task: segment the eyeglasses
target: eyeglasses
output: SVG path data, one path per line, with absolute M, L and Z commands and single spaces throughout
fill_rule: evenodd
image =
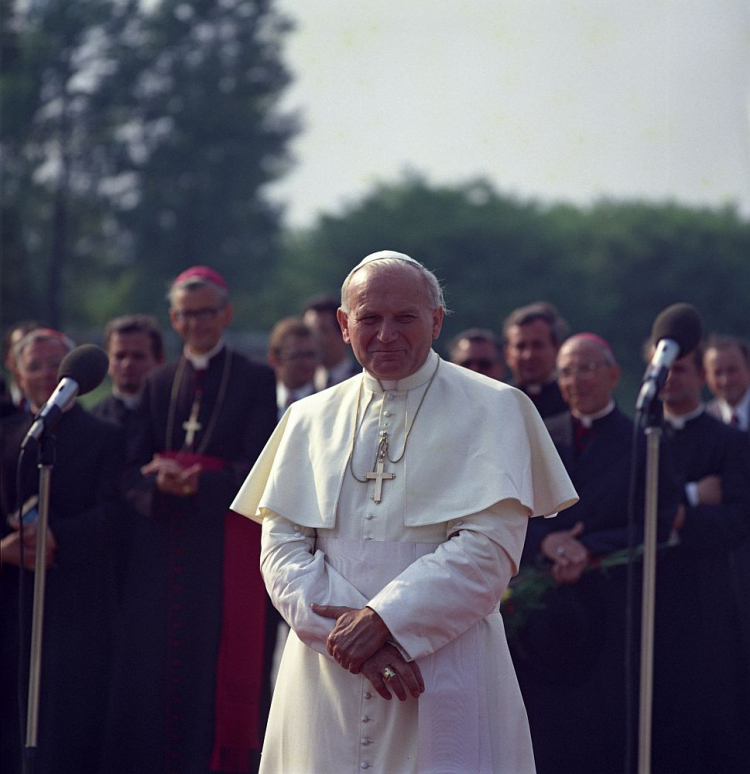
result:
M 207 307 L 202 309 L 192 310 L 174 310 L 174 316 L 178 321 L 185 322 L 192 320 L 200 322 L 207 322 L 213 320 L 222 309 L 224 309 L 224 305 L 216 307 Z
M 607 367 L 611 364 L 603 361 L 596 363 L 590 363 L 584 364 L 574 367 L 564 367 L 558 370 L 558 379 L 563 380 L 568 380 L 577 377 L 583 379 L 592 378 L 595 373 L 599 368 Z
M 38 374 L 45 370 L 57 372 L 61 364 L 63 358 L 54 358 L 47 360 L 33 360 L 22 366 L 22 370 L 29 374 Z
M 489 370 L 494 364 L 494 362 L 486 358 L 471 358 L 458 363 L 460 366 L 471 369 L 477 368 L 483 370 Z

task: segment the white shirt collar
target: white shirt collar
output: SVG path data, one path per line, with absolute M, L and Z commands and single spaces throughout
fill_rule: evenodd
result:
M 577 413 L 571 410 L 571 414 L 580 421 L 583 426 L 588 429 L 592 426 L 593 422 L 610 414 L 615 408 L 615 402 L 611 399 L 604 408 L 592 414 L 588 414 Z
M 114 397 L 121 401 L 126 408 L 130 410 L 134 409 L 138 404 L 140 397 L 140 395 L 127 394 L 123 393 L 113 386 L 112 391 Z
M 718 398 L 718 405 L 721 415 L 722 421 L 726 423 L 730 423 L 732 415 L 736 414 L 738 418 L 740 428 L 746 430 L 750 427 L 750 389 L 748 389 L 733 408 L 724 398 Z
M 681 415 L 675 415 L 668 412 L 665 405 L 664 412 L 665 419 L 674 430 L 682 430 L 688 422 L 702 414 L 705 409 L 705 404 L 701 402 L 696 409 Z
M 366 370 L 364 373 L 365 385 L 374 392 L 379 393 L 387 391 L 394 391 L 398 392 L 411 390 L 424 384 L 430 380 L 439 362 L 439 356 L 431 349 L 424 363 L 416 372 L 400 380 L 380 380 L 370 374 Z
M 523 386 L 523 390 L 529 395 L 536 396 L 540 395 L 547 386 L 556 380 L 556 375 L 554 371 L 549 379 L 540 383 L 529 383 Z
M 214 347 L 208 353 L 199 354 L 189 351 L 187 345 L 183 348 L 183 355 L 192 365 L 197 370 L 206 370 L 209 366 L 210 360 L 224 348 L 226 339 L 222 336 Z

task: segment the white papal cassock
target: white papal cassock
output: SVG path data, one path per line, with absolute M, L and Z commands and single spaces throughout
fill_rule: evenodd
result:
M 277 678 L 260 770 L 282 774 L 449 772 L 524 774 L 535 771 L 527 720 L 508 650 L 498 606 L 503 590 L 517 569 L 529 515 L 552 515 L 578 499 L 537 411 L 526 396 L 518 390 L 441 360 L 434 382 L 424 394 L 440 359 L 433 351 L 418 372 L 397 382 L 380 382 L 366 373 L 296 403 L 287 411 L 231 507 L 263 523 L 262 570 L 270 596 L 291 628 Z M 406 659 L 417 659 L 425 681 L 425 692 L 417 699 L 385 701 L 365 677 L 347 672 L 328 656 L 324 642 L 336 622 L 311 613 L 311 602 L 360 608 L 367 605 L 379 613 Z M 351 466 L 358 479 L 374 469 L 375 452 L 382 430 L 388 432 L 390 457 L 396 460 L 423 395 L 425 399 L 410 435 L 403 460 L 385 467 L 397 477 L 382 483 L 382 501 L 374 502 L 376 482 L 359 483 L 348 465 L 356 426 L 360 425 Z

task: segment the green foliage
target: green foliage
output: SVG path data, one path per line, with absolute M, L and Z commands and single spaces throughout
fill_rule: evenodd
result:
M 410 175 L 393 185 L 381 185 L 341 214 L 322 216 L 314 227 L 288 236 L 277 296 L 278 316 L 297 310 L 303 299 L 314 292 L 336 291 L 350 268 L 369 252 L 381 249 L 397 249 L 420 259 L 446 283 L 448 305 L 454 312 L 446 321 L 439 346 L 463 328 L 476 325 L 500 331 L 505 316 L 516 307 L 541 298 L 553 302 L 570 323 L 571 332 L 590 330 L 609 339 L 625 371 L 619 395 L 624 406 L 631 404 L 644 367 L 641 349 L 659 312 L 678 300 L 694 304 L 704 317 L 705 329 L 747 336 L 750 331 L 747 309 L 750 293 L 750 224 L 730 208 L 714 211 L 667 204 L 602 201 L 585 210 L 566 205 L 543 206 L 501 195 L 483 180 L 453 187 L 431 186 L 420 176 Z
M 91 107 L 92 62 L 106 46 L 101 32 L 114 0 L 49 1 L 29 4 L 4 2 L 2 44 L 3 65 L 0 86 L 3 120 L 0 144 L 3 160 L 3 276 L 11 291 L 3 300 L 3 321 L 35 315 L 56 326 L 64 315 L 62 301 L 66 283 L 75 283 L 81 276 L 76 266 L 91 258 L 92 238 L 103 220 L 102 207 L 93 190 L 98 175 L 97 130 Z
M 107 105 L 111 124 L 117 126 L 117 173 L 122 186 L 117 203 L 120 223 L 133 238 L 129 256 L 142 283 L 138 293 L 150 305 L 162 304 L 165 284 L 187 266 L 208 263 L 242 286 L 254 286 L 268 276 L 277 257 L 278 213 L 262 196 L 262 188 L 285 171 L 288 163 L 286 144 L 297 128 L 293 117 L 279 115 L 274 106 L 290 78 L 280 59 L 280 41 L 290 28 L 289 22 L 274 11 L 271 0 L 202 0 L 188 4 L 179 0 L 162 0 L 149 15 L 126 15 L 119 21 L 117 68 L 103 84 L 103 94 L 121 95 Z
M 1 0 L 5 14 L 0 46 L 4 61 L 0 89 L 3 117 L 1 147 L 3 162 L 3 325 L 32 314 L 59 328 L 98 323 L 114 310 L 161 307 L 168 281 L 190 264 L 210 263 L 242 285 L 253 287 L 271 272 L 278 255 L 279 212 L 264 199 L 264 186 L 287 170 L 287 142 L 296 130 L 296 118 L 279 114 L 275 105 L 290 78 L 281 60 L 280 43 L 291 26 L 270 0 L 162 0 L 145 8 L 139 0 L 43 0 L 29 4 Z

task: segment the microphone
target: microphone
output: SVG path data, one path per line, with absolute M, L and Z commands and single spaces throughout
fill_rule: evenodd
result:
M 71 406 L 77 396 L 85 394 L 96 388 L 102 381 L 108 370 L 109 359 L 107 353 L 99 347 L 91 344 L 87 344 L 78 347 L 69 352 L 62 361 L 58 373 L 59 384 L 53 393 L 37 415 L 22 444 L 23 449 L 31 439 L 38 440 L 46 430 L 54 426 L 63 412 Z
M 657 317 L 653 325 L 651 339 L 655 347 L 655 351 L 643 377 L 641 389 L 637 401 L 636 410 L 640 412 L 648 406 L 664 385 L 670 368 L 676 360 L 691 352 L 699 344 L 702 334 L 702 324 L 700 315 L 694 307 L 686 303 L 677 303 L 662 311 Z

